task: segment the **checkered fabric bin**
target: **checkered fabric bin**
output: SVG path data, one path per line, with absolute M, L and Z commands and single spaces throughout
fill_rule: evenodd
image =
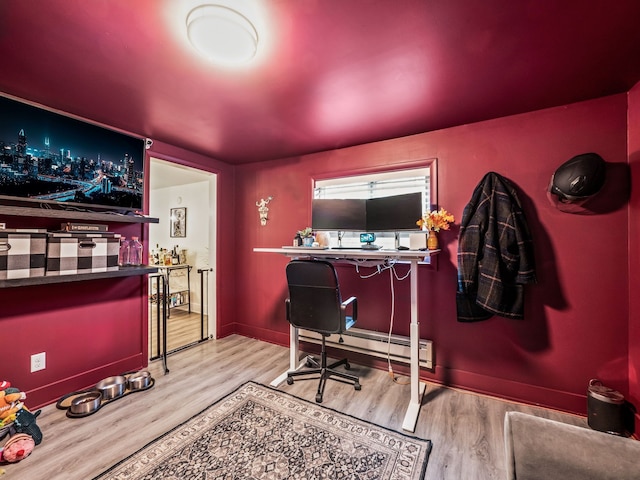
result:
M 120 235 L 111 233 L 63 233 L 48 233 L 46 271 L 46 276 L 54 276 L 83 273 L 92 273 L 118 270 L 118 256 L 120 241 Z
M 45 275 L 45 262 L 47 237 L 46 233 L 12 233 L 0 231 L 0 279 L 10 279 L 34 277 Z

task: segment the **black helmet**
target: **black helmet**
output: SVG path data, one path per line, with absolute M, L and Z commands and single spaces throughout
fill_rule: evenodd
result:
M 549 192 L 558 196 L 560 201 L 568 203 L 584 200 L 598 193 L 604 184 L 605 180 L 606 165 L 604 161 L 598 154 L 592 153 L 585 153 L 574 157 L 560 166 L 552 176 L 549 188 Z

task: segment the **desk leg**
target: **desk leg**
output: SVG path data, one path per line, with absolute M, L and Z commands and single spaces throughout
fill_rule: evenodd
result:
M 411 260 L 410 285 L 411 305 L 410 344 L 410 352 L 411 360 L 410 373 L 411 395 L 408 407 L 405 416 L 402 428 L 407 431 L 414 432 L 426 384 L 420 383 L 419 378 L 420 367 L 419 362 L 419 341 L 420 335 L 418 317 L 418 261 Z
M 270 383 L 271 386 L 276 387 L 286 380 L 288 371 L 293 371 L 299 368 L 305 364 L 305 362 L 298 363 L 299 353 L 299 340 L 298 329 L 290 325 L 290 364 L 289 369 L 280 375 Z

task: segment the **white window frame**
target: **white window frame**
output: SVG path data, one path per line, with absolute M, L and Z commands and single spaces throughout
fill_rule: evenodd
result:
M 401 168 L 347 175 L 339 177 L 315 178 L 313 182 L 313 198 L 342 198 L 349 199 L 353 198 L 368 199 L 418 192 L 423 193 L 423 211 L 427 212 L 437 208 L 437 162 L 435 158 L 426 160 L 421 164 L 415 164 Z M 393 249 L 400 245 L 408 245 L 409 232 L 370 232 L 377 234 L 375 243 L 383 248 Z M 329 233 L 330 239 L 329 246 L 336 246 L 340 243 L 344 247 L 361 247 L 359 234 L 364 232 L 341 232 L 333 231 Z M 420 228 L 416 224 L 416 232 Z

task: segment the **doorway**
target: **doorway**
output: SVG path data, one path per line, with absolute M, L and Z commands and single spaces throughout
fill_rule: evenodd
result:
M 150 157 L 150 182 L 149 215 L 159 219 L 159 223 L 149 225 L 149 263 L 157 265 L 167 285 L 166 294 L 159 285 L 157 279 L 150 278 L 149 303 L 149 357 L 156 358 L 161 352 L 158 319 L 162 318 L 163 302 L 167 320 L 167 333 L 166 337 L 167 353 L 182 349 L 210 338 L 215 338 L 216 332 L 215 265 L 216 213 L 216 174 L 169 162 L 155 157 Z

